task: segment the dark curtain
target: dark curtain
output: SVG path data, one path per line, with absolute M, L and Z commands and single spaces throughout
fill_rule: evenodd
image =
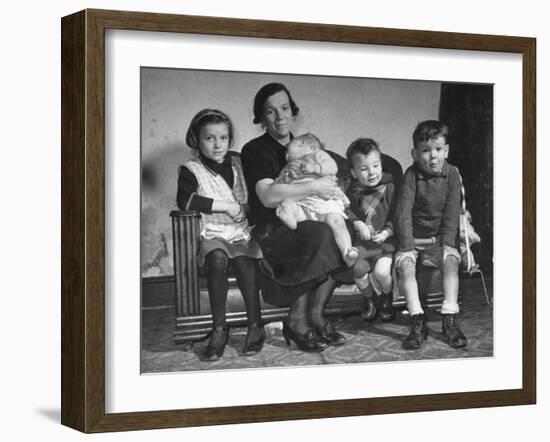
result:
M 440 112 L 440 120 L 446 123 L 449 127 L 449 162 L 458 167 L 463 179 L 466 195 L 466 205 L 472 216 L 472 224 L 481 238 L 481 244 L 473 246 L 474 256 L 487 276 L 492 276 L 493 264 L 493 85 L 470 85 L 443 83 L 441 91 Z

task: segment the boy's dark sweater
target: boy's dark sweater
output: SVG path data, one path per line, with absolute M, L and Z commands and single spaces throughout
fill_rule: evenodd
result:
M 435 175 L 429 175 L 420 170 L 416 164 L 409 167 L 405 172 L 397 203 L 396 212 L 397 232 L 400 251 L 407 251 L 415 249 L 414 238 L 427 238 L 440 236 L 440 244 L 456 247 L 459 224 L 460 203 L 461 195 L 461 185 L 460 176 L 457 168 L 445 162 L 441 174 Z

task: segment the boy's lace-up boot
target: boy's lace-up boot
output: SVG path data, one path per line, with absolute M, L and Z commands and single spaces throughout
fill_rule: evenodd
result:
M 388 322 L 393 320 L 395 316 L 395 312 L 393 308 L 393 298 L 392 293 L 383 293 L 380 297 L 380 303 L 379 312 L 381 320 L 385 322 Z
M 410 321 L 411 322 L 409 335 L 407 336 L 402 345 L 404 349 L 409 350 L 415 350 L 421 348 L 423 342 L 427 340 L 428 334 L 428 328 L 426 324 L 426 319 L 424 313 L 411 316 Z
M 453 348 L 463 348 L 467 346 L 467 340 L 460 328 L 458 323 L 456 314 L 442 314 L 442 333 L 446 340 L 449 345 Z

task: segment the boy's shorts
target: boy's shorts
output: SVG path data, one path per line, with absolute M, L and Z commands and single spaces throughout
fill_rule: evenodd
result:
M 455 256 L 460 264 L 461 257 L 457 249 L 452 247 L 448 247 L 444 249 L 442 245 L 438 244 L 429 244 L 431 245 L 423 246 L 417 245 L 413 250 L 407 251 L 399 251 L 395 254 L 394 263 L 395 267 L 399 269 L 404 259 L 411 259 L 415 265 L 419 256 L 420 258 L 420 263 L 425 266 L 436 268 L 442 268 L 444 261 L 449 256 Z

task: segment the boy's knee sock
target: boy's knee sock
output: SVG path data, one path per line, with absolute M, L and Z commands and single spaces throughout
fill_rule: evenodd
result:
M 424 312 L 420 302 L 418 294 L 415 296 L 406 296 L 407 308 L 411 316 L 419 314 L 423 314 Z
M 405 296 L 408 311 L 411 316 L 424 313 L 423 309 L 420 302 L 418 287 L 415 275 L 415 267 L 408 266 L 399 267 L 398 275 L 399 287 L 400 292 Z
M 441 311 L 442 314 L 455 314 L 459 312 L 458 299 L 459 286 L 458 269 L 458 260 L 456 256 L 450 255 L 445 258 L 443 272 L 443 285 L 444 299 Z
M 456 300 L 444 300 L 442 304 L 441 310 L 441 314 L 455 314 L 459 313 L 459 308 L 458 304 Z
M 420 300 L 419 295 L 418 287 L 417 283 L 415 279 L 409 279 L 405 281 L 402 281 L 400 285 L 400 289 L 404 293 L 407 305 L 407 308 L 411 316 L 414 315 L 424 313 Z

